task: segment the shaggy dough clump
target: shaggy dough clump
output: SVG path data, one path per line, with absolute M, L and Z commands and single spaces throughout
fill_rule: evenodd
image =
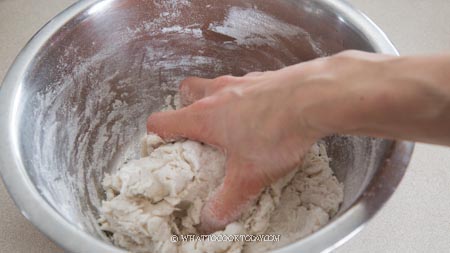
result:
M 228 225 L 224 231 L 219 231 L 214 234 L 238 235 L 243 234 L 280 234 L 280 242 L 213 242 L 209 241 L 191 242 L 170 242 L 171 235 L 199 234 L 195 226 L 199 224 L 201 209 L 208 197 L 222 182 L 225 172 L 224 168 L 225 158 L 223 154 L 210 146 L 188 140 L 166 143 L 156 135 L 149 135 L 144 138 L 142 149 L 142 159 L 127 162 L 113 175 L 106 174 L 102 183 L 107 196 L 102 205 L 101 229 L 111 233 L 113 243 L 134 252 L 205 252 L 212 253 L 227 252 L 231 253 L 246 252 L 261 252 L 279 247 L 297 240 L 310 234 L 326 224 L 337 211 L 343 199 L 343 185 L 337 180 L 329 166 L 329 161 L 324 144 L 320 143 L 315 144 L 306 156 L 302 165 L 290 174 L 264 190 L 255 203 L 245 211 L 240 220 Z

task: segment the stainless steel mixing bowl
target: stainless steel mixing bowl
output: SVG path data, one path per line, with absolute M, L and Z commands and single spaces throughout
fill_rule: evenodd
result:
M 166 96 L 176 92 L 179 80 L 190 75 L 212 77 L 224 74 L 242 75 L 247 72 L 269 70 L 349 49 L 355 49 L 392 54 L 398 53 L 383 33 L 366 17 L 343 1 L 323 0 L 228 0 L 224 1 L 202 0 L 87 0 L 78 2 L 53 19 L 38 32 L 21 52 L 8 72 L 0 91 L 0 164 L 2 177 L 12 197 L 24 215 L 37 227 L 59 245 L 71 252 L 125 252 L 111 244 L 97 227 L 98 208 L 103 195 L 100 185 L 102 174 L 115 169 L 126 159 L 137 153 L 138 140 L 145 132 L 145 119 L 152 112 L 160 108 Z M 404 173 L 413 148 L 412 143 L 363 137 L 333 136 L 326 139 L 336 176 L 345 184 L 345 198 L 339 213 L 328 225 L 304 239 L 278 250 L 278 252 L 316 252 L 333 249 L 355 234 L 386 201 L 396 188 Z

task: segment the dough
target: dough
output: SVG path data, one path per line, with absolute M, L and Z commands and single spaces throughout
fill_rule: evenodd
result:
M 166 143 L 159 136 L 151 134 L 143 139 L 141 159 L 127 162 L 115 173 L 105 175 L 102 183 L 107 198 L 102 202 L 100 223 L 103 231 L 108 231 L 114 244 L 134 252 L 207 252 L 215 253 L 262 252 L 288 244 L 306 236 L 324 226 L 337 211 L 343 199 L 343 185 L 337 180 L 329 166 L 329 161 L 324 144 L 320 142 L 313 145 L 303 162 L 296 170 L 264 190 L 255 203 L 244 212 L 240 220 L 228 225 L 224 231 L 218 231 L 214 235 L 269 234 L 280 235 L 279 242 L 245 242 L 241 240 L 224 242 L 201 241 L 181 242 L 170 242 L 171 235 L 199 234 L 195 226 L 199 224 L 201 209 L 207 198 L 222 182 L 225 172 L 224 168 L 225 158 L 223 154 L 210 146 L 188 140 Z

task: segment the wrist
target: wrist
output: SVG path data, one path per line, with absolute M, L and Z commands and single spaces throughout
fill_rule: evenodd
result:
M 376 60 L 356 59 L 346 59 L 341 67 L 327 68 L 323 71 L 327 73 L 325 78 L 317 78 L 315 85 L 311 87 L 308 93 L 303 94 L 303 100 L 308 101 L 303 112 L 304 116 L 312 127 L 318 129 L 325 135 L 336 133 L 404 138 L 413 138 L 410 136 L 421 135 L 412 130 L 434 124 L 439 124 L 448 107 L 448 97 L 450 97 L 450 90 L 447 84 L 449 76 L 447 69 L 450 65 L 450 56 L 436 56 L 434 57 L 387 57 Z
M 308 126 L 313 129 L 321 135 L 321 137 L 337 133 L 342 134 L 352 134 L 359 133 L 361 129 L 370 128 L 374 118 L 378 118 L 385 108 L 383 101 L 391 95 L 389 88 L 392 84 L 395 74 L 398 70 L 394 67 L 397 57 L 388 57 L 381 59 L 362 59 L 351 57 L 344 57 L 331 57 L 325 60 L 323 66 L 317 74 L 309 77 L 307 81 L 302 83 L 302 87 L 296 96 L 303 103 L 299 113 Z

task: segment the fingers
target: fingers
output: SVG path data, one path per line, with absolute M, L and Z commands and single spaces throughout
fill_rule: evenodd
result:
M 253 202 L 259 195 L 264 187 L 264 185 L 254 177 L 251 177 L 251 168 L 244 166 L 231 163 L 227 163 L 227 169 L 224 183 L 219 187 L 218 191 L 213 194 L 202 209 L 201 218 L 200 231 L 207 233 L 212 233 L 216 231 L 224 229 L 226 225 L 238 219 L 247 206 Z
M 188 77 L 181 82 L 180 85 L 179 90 L 180 88 L 181 103 L 184 105 L 188 105 L 206 96 L 206 87 L 211 85 L 213 81 L 212 79 L 207 79 L 195 77 Z
M 208 133 L 208 119 L 210 112 L 207 101 L 200 103 L 196 103 L 190 106 L 178 110 L 153 113 L 147 120 L 147 132 L 151 132 L 157 134 L 162 138 L 166 140 L 174 140 L 180 138 L 187 138 L 211 144 L 216 144 L 212 137 Z
M 229 75 L 224 75 L 226 76 L 221 76 L 214 79 L 207 79 L 195 77 L 189 77 L 183 80 L 180 84 L 180 89 L 181 101 L 183 105 L 188 105 L 194 102 L 211 95 L 230 85 L 235 85 L 243 83 L 243 79 Z

